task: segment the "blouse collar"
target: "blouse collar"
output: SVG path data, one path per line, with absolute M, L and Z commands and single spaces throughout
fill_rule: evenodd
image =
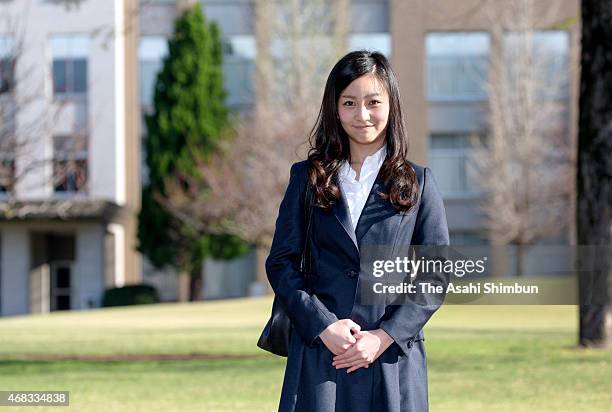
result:
M 366 179 L 373 173 L 377 174 L 385 159 L 387 153 L 386 143 L 374 153 L 366 157 L 361 167 L 360 177 L 359 181 Z M 340 178 L 351 182 L 355 182 L 356 173 L 346 159 L 342 164 L 339 173 Z

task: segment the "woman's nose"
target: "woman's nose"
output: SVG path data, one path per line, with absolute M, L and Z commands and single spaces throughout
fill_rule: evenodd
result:
M 367 107 L 366 106 L 362 106 L 356 111 L 356 115 L 358 119 L 363 120 L 369 120 L 369 111 Z

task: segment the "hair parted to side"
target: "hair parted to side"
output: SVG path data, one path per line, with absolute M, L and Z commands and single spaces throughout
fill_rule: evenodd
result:
M 382 197 L 388 200 L 397 209 L 405 213 L 415 206 L 418 201 L 419 188 L 415 170 L 408 161 L 408 142 L 406 137 L 400 103 L 400 93 L 397 78 L 385 56 L 378 52 L 361 50 L 348 53 L 338 61 L 332 69 L 327 79 L 321 106 L 314 126 L 309 134 L 310 148 L 308 158 L 310 165 L 309 180 L 314 188 L 316 206 L 328 211 L 340 198 L 338 172 L 343 161 L 348 159 L 350 154 L 348 137 L 340 122 L 337 107 L 341 92 L 354 80 L 366 74 L 374 74 L 384 86 L 389 96 L 389 114 L 385 140 L 387 147 L 387 155 L 381 167 L 380 175 L 389 193 L 378 193 Z

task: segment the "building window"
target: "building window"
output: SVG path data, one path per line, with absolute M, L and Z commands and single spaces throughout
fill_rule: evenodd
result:
M 51 37 L 51 44 L 53 60 L 52 65 L 53 86 L 54 96 L 79 95 L 83 95 L 87 93 L 88 85 L 88 65 L 87 60 L 89 45 L 89 41 L 87 37 L 83 35 L 59 35 Z
M 55 261 L 50 264 L 50 311 L 67 310 L 71 310 L 71 289 L 72 267 L 72 262 L 68 261 Z
M 254 2 L 242 0 L 201 0 L 202 8 L 207 20 L 217 22 L 222 34 L 227 36 L 240 35 L 250 35 L 254 34 L 253 25 L 253 17 L 255 14 Z
M 353 33 L 348 35 L 348 39 L 349 51 L 364 49 L 372 51 L 377 51 L 383 54 L 387 59 L 391 59 L 391 37 L 390 33 Z
M 12 192 L 14 190 L 15 176 L 15 162 L 13 156 L 9 155 L 2 154 L 0 158 L 0 194 Z
M 68 136 L 54 136 L 53 179 L 54 189 L 55 193 L 67 193 L 86 192 L 88 164 L 87 136 L 83 135 L 72 135 Z
M 382 53 L 387 59 L 391 59 L 391 36 L 389 32 L 389 5 L 387 0 L 353 0 L 350 4 L 350 32 L 348 35 L 348 51 L 354 51 L 363 49 Z
M 16 58 L 15 53 L 16 53 L 15 48 L 14 39 L 7 36 L 0 36 L 0 95 L 11 91 L 14 87 L 14 83 L 15 79 L 14 75 Z
M 53 77 L 54 93 L 55 95 L 72 93 L 70 94 L 86 93 L 87 89 L 87 59 L 54 59 L 53 64 Z
M 254 36 L 250 35 L 234 35 L 223 38 L 224 46 L 223 68 L 224 74 L 224 86 L 227 93 L 227 99 L 226 103 L 231 107 L 238 107 L 248 105 L 252 103 L 254 94 L 253 85 L 253 78 L 255 71 L 256 45 Z
M 456 230 L 450 230 L 449 233 L 450 240 L 450 244 L 456 246 L 482 246 L 488 244 L 487 239 L 480 233 L 476 231 Z
M 444 33 L 427 33 L 426 40 L 426 55 L 427 97 L 429 101 L 483 101 L 487 99 L 487 95 L 485 86 L 488 76 L 488 66 L 490 43 L 489 34 L 482 32 L 467 32 Z
M 351 33 L 384 33 L 389 32 L 389 11 L 388 0 L 352 0 L 349 6 L 351 10 L 350 19 L 350 29 Z
M 552 30 L 548 31 L 530 31 L 523 33 L 509 32 L 504 35 L 504 54 L 506 73 L 510 82 L 533 81 L 537 98 L 546 99 L 558 99 L 563 100 L 569 98 L 569 35 L 567 31 Z M 525 66 L 529 67 L 529 79 L 525 79 L 525 74 L 518 72 Z M 527 59 L 525 64 L 510 64 L 518 59 Z
M 231 107 L 236 107 L 251 104 L 254 93 L 252 83 L 255 67 L 256 46 L 254 35 L 230 35 L 223 38 L 223 45 L 224 55 L 223 60 L 224 86 L 228 94 L 226 103 Z M 140 38 L 139 53 L 140 83 L 140 100 L 144 113 L 152 109 L 157 76 L 163 67 L 164 59 L 168 53 L 168 47 L 167 38 L 160 36 L 148 36 Z
M 13 90 L 14 86 L 14 79 L 15 59 L 12 57 L 0 57 L 0 94 L 7 93 Z
M 168 43 L 166 38 L 162 36 L 147 36 L 140 39 L 139 48 L 138 52 L 139 56 L 140 86 L 140 103 L 144 111 L 148 111 L 152 107 L 155 87 L 157 76 L 163 65 L 163 61 L 168 52 Z
M 434 172 L 439 188 L 444 197 L 473 197 L 478 196 L 479 192 L 473 171 L 469 166 L 470 162 L 472 147 L 471 139 L 481 137 L 458 133 L 456 134 L 431 134 L 429 141 L 430 146 L 428 151 L 429 155 L 428 164 Z

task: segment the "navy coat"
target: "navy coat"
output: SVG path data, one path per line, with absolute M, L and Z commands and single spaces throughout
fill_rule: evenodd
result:
M 418 207 L 411 212 L 402 214 L 386 200 L 377 195 L 377 191 L 388 192 L 379 174 L 376 179 L 354 232 L 344 196 L 329 212 L 313 208 L 311 244 L 314 274 L 307 283 L 298 269 L 305 236 L 303 204 L 308 171 L 307 160 L 292 165 L 289 183 L 280 207 L 270 254 L 266 261 L 266 271 L 273 290 L 285 305 L 293 326 L 279 408 L 281 412 L 307 411 L 312 412 L 357 412 L 361 411 L 424 412 L 428 410 L 428 400 L 426 354 L 422 329 L 440 304 L 366 305 L 360 304 L 359 293 L 360 280 L 363 276 L 363 256 L 359 251 L 369 245 L 447 245 L 449 240 L 446 216 L 441 196 L 430 169 L 413 164 L 421 189 Z M 336 370 L 332 365 L 332 354 L 317 336 L 328 326 L 342 318 L 350 318 L 366 330 L 383 329 L 394 339 L 394 343 L 372 364 L 348 374 L 345 368 Z

